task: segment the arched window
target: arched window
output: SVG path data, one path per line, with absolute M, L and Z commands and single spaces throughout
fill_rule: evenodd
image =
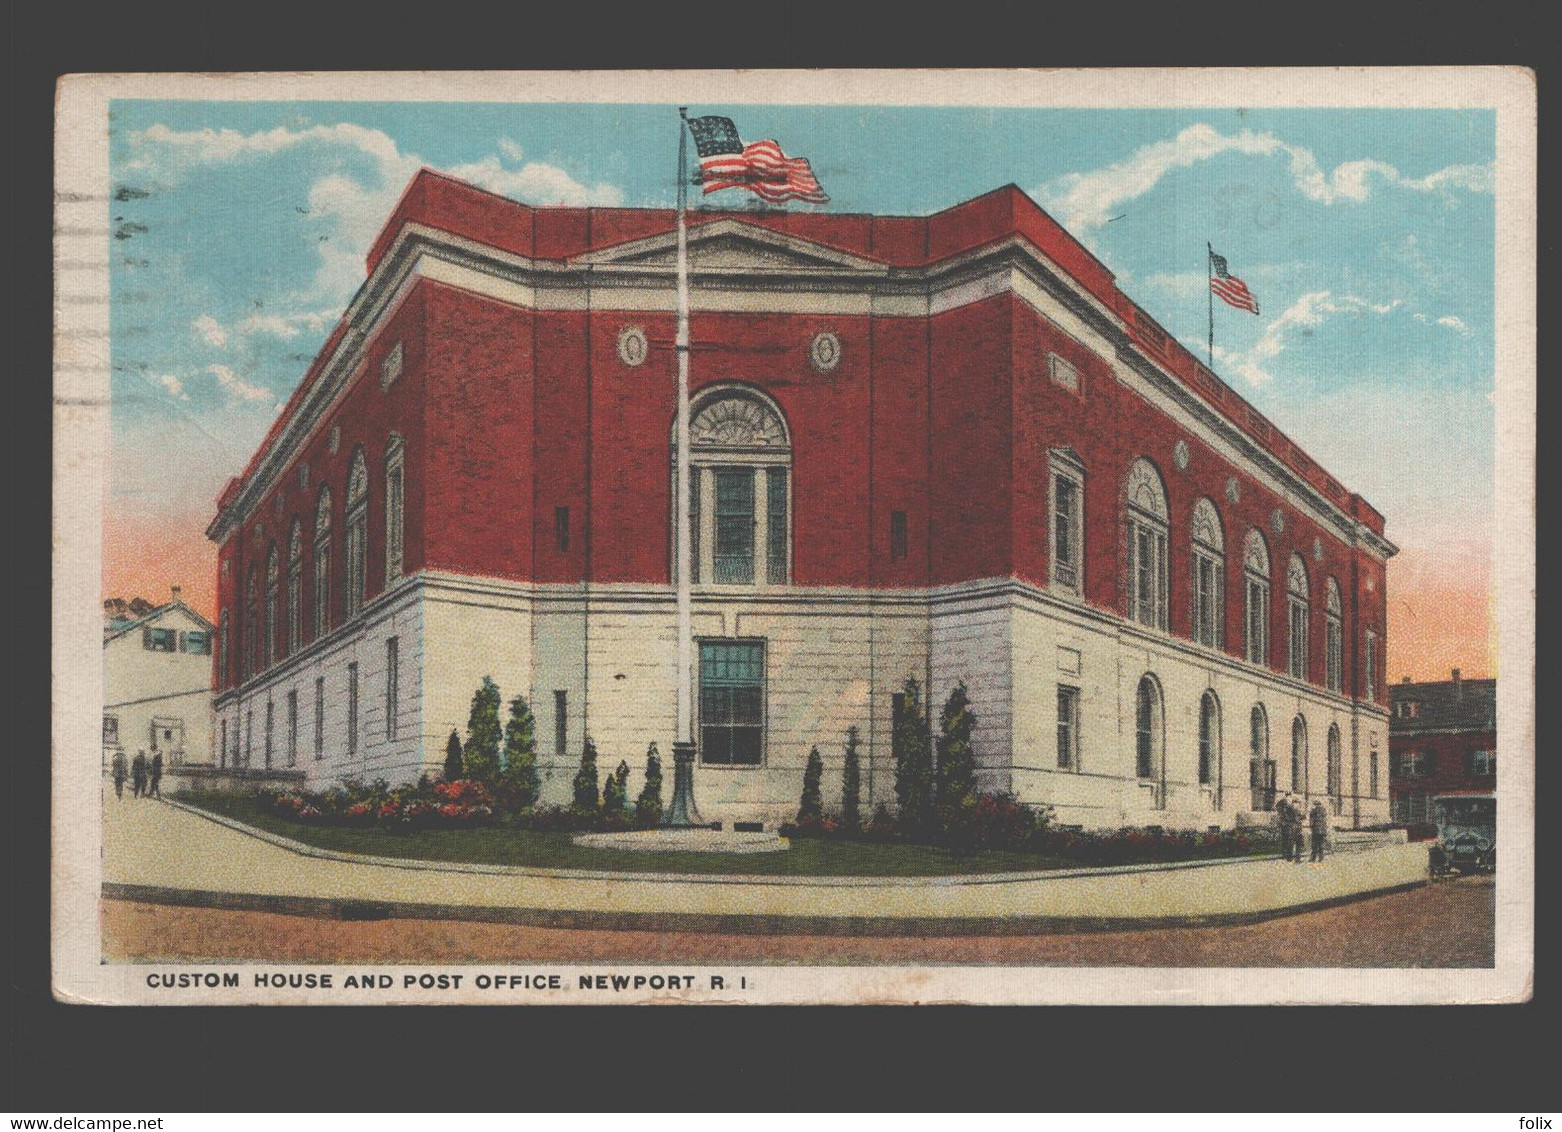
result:
M 1326 582 L 1326 684 L 1329 691 L 1340 692 L 1343 686 L 1342 672 L 1343 666 L 1343 632 L 1342 605 L 1339 584 L 1331 575 Z
M 692 488 L 690 502 L 692 581 L 729 585 L 784 585 L 791 577 L 791 446 L 787 426 L 777 406 L 761 392 L 745 386 L 726 385 L 703 391 L 691 407 L 690 446 Z M 678 499 L 674 437 L 673 499 Z
M 1270 560 L 1267 545 L 1259 532 L 1255 529 L 1248 532 L 1244 552 L 1245 657 L 1250 664 L 1268 665 L 1270 571 Z
M 264 667 L 269 668 L 275 663 L 277 638 L 276 630 L 280 579 L 278 549 L 273 541 L 268 550 L 265 581 L 264 632 Z
M 360 447 L 354 453 L 350 468 L 345 508 L 345 574 L 344 619 L 351 619 L 362 609 L 365 596 L 367 507 L 368 501 L 368 475 L 363 451 Z
M 1343 813 L 1343 777 L 1341 736 L 1338 724 L 1331 724 L 1327 736 L 1327 772 L 1328 793 L 1331 800 L 1333 812 L 1337 815 Z
M 289 655 L 295 654 L 302 645 L 302 525 L 300 520 L 295 516 L 290 529 L 287 574 L 287 646 Z
M 1224 596 L 1223 592 L 1224 556 L 1223 534 L 1218 513 L 1212 501 L 1202 497 L 1194 507 L 1191 523 L 1192 565 L 1192 606 L 1191 627 L 1194 640 L 1209 647 L 1219 647 L 1222 641 L 1224 622 Z
M 1146 674 L 1139 682 L 1136 699 L 1136 773 L 1140 779 L 1159 779 L 1161 775 L 1163 744 L 1163 717 L 1160 690 L 1154 678 Z
M 218 639 L 218 660 L 219 686 L 226 687 L 232 683 L 232 674 L 229 666 L 231 627 L 229 610 L 225 608 L 220 612 Z
M 386 588 L 402 576 L 404 557 L 404 442 L 400 436 L 393 433 L 388 442 L 385 459 L 385 506 L 386 526 L 385 549 L 385 584 Z
M 1250 715 L 1250 776 L 1252 809 L 1256 811 L 1273 810 L 1275 800 L 1276 778 L 1274 761 L 1269 757 L 1269 730 L 1266 712 L 1262 704 L 1255 704 Z
M 259 597 L 256 565 L 252 562 L 247 569 L 244 590 L 244 606 L 245 612 L 243 653 L 243 678 L 246 682 L 255 675 L 258 657 L 259 615 Z
M 1198 780 L 1201 785 L 1208 785 L 1219 781 L 1220 725 L 1220 713 L 1219 702 L 1213 690 L 1207 690 L 1201 698 L 1199 719 Z M 1220 796 L 1216 793 L 1217 807 Z
M 1307 758 L 1308 754 L 1307 730 L 1305 720 L 1300 714 L 1293 719 L 1291 743 L 1291 768 L 1290 789 L 1305 796 L 1309 789 Z
M 331 500 L 328 486 L 321 485 L 315 523 L 313 566 L 313 630 L 315 640 L 323 637 L 330 629 L 331 525 Z
M 1128 612 L 1130 619 L 1151 627 L 1165 629 L 1167 625 L 1167 551 L 1168 510 L 1165 491 L 1159 474 L 1149 461 L 1140 458 L 1133 465 L 1128 474 L 1126 500 L 1126 523 L 1128 542 Z
M 1288 671 L 1291 676 L 1298 679 L 1308 679 L 1310 602 L 1310 586 L 1305 564 L 1299 555 L 1293 553 L 1289 559 L 1287 579 L 1288 621 Z

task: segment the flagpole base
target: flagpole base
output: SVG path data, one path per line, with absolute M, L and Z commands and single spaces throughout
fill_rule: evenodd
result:
M 661 823 L 664 828 L 704 828 L 709 826 L 699 814 L 694 798 L 693 769 L 695 757 L 695 743 L 686 741 L 673 742 L 674 778 L 673 796 Z

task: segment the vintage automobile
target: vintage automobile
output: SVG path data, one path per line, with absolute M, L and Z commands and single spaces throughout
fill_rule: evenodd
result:
M 1437 841 L 1432 850 L 1432 868 L 1434 873 L 1444 874 L 1455 871 L 1462 873 L 1494 871 L 1496 858 L 1495 833 L 1495 796 L 1487 795 L 1446 795 L 1433 798 L 1438 834 Z

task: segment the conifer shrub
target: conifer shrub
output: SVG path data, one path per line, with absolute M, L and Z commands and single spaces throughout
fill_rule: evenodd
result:
M 842 779 L 842 799 L 841 822 L 843 828 L 850 833 L 861 828 L 861 775 L 860 758 L 858 750 L 860 743 L 858 728 L 853 725 L 847 728 L 845 746 Z
M 904 684 L 904 701 L 893 722 L 896 758 L 895 773 L 895 790 L 898 806 L 898 824 L 905 831 L 925 831 L 934 825 L 934 789 L 931 747 L 923 715 L 920 683 L 912 676 Z
M 809 754 L 804 774 L 801 801 L 796 820 L 799 826 L 818 826 L 823 820 L 821 789 L 822 769 L 822 760 L 818 747 L 814 745 Z
M 470 710 L 466 741 L 462 753 L 465 777 L 490 785 L 496 780 L 500 766 L 501 729 L 499 719 L 500 695 L 498 687 L 489 676 L 485 676 L 479 688 L 474 694 Z
M 457 731 L 453 728 L 447 741 L 446 754 L 443 767 L 443 779 L 447 781 L 455 781 L 461 779 L 464 775 L 461 740 Z
M 504 728 L 504 763 L 499 775 L 498 793 L 507 811 L 522 812 L 534 806 L 540 794 L 540 783 L 535 736 L 535 719 L 524 696 L 516 696 L 509 704 L 509 717 Z
M 970 708 L 966 687 L 962 681 L 953 689 L 941 712 L 935 779 L 935 792 L 939 825 L 957 841 L 964 841 L 969 835 L 977 798 L 974 753 L 971 741 L 975 718 Z
M 643 788 L 635 802 L 636 824 L 643 828 L 652 828 L 660 823 L 663 810 L 661 761 L 656 743 L 653 741 L 648 747 Z
M 597 763 L 597 752 L 593 741 L 588 737 L 584 743 L 580 766 L 573 780 L 573 809 L 584 816 L 597 814 L 600 808 Z

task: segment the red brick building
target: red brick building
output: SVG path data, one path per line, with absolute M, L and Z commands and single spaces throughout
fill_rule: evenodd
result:
M 1328 797 L 1347 822 L 1384 821 L 1388 798 L 1369 790 L 1388 727 L 1383 702 L 1384 518 L 1306 455 L 1119 291 L 1109 270 L 1012 185 L 927 217 L 701 211 L 690 216 L 698 799 L 708 817 L 771 822 L 795 809 L 807 750 L 817 743 L 838 782 L 841 733 L 856 724 L 865 742 L 864 793 L 893 805 L 892 702 L 909 676 L 920 680 L 935 706 L 963 679 L 978 717 L 975 741 L 984 786 L 1057 807 L 1061 822 L 1227 825 L 1284 791 Z M 546 798 L 566 798 L 584 736 L 638 772 L 650 740 L 667 752 L 674 728 L 676 651 L 673 585 L 674 215 L 665 209 L 531 208 L 427 171 L 415 177 L 369 255 L 367 279 L 248 467 L 225 488 L 208 533 L 219 545 L 218 758 L 304 767 L 314 777 L 414 775 L 437 764 L 482 675 L 529 699 L 537 716 Z
M 1493 794 L 1496 788 L 1496 681 L 1492 679 L 1463 679 L 1459 669 L 1453 669 L 1449 681 L 1411 683 L 1409 678 L 1390 688 L 1390 792 L 1392 820 L 1403 825 L 1436 820 L 1431 798 L 1459 794 Z

